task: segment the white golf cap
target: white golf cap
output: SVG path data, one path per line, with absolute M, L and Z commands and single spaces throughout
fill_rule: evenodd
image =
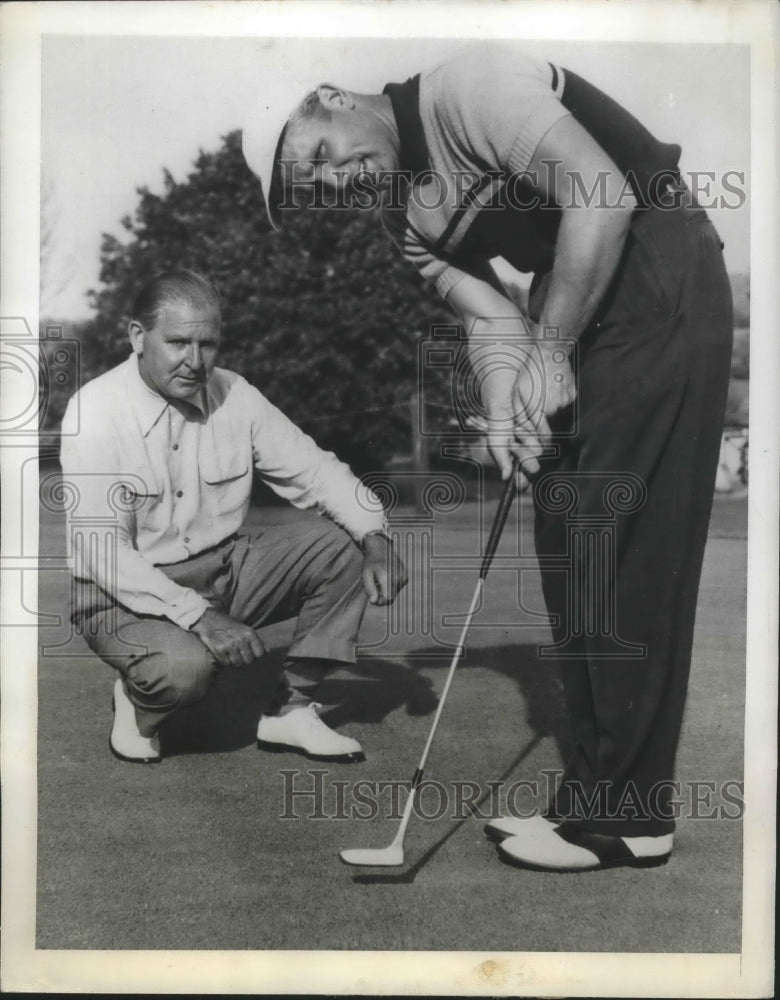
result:
M 321 80 L 313 82 L 311 78 L 287 78 L 271 80 L 270 86 L 261 89 L 256 103 L 247 116 L 243 129 L 242 144 L 243 153 L 248 166 L 261 183 L 269 219 L 274 230 L 280 229 L 281 221 L 279 206 L 283 199 L 283 190 L 281 174 L 278 164 L 286 126 L 290 116 L 306 96 L 318 87 Z

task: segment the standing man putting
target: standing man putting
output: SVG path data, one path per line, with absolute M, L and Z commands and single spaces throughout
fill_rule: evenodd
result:
M 219 299 L 212 285 L 195 273 L 183 271 L 162 274 L 143 288 L 133 306 L 128 330 L 133 353 L 125 362 L 85 385 L 70 402 L 64 418 L 61 456 L 63 475 L 79 496 L 79 508 L 105 524 L 86 535 L 72 529 L 75 583 L 74 620 L 93 651 L 121 673 L 114 686 L 114 718 L 109 747 L 122 760 L 152 762 L 160 759 L 158 729 L 171 713 L 204 697 L 219 667 L 249 667 L 266 652 L 256 629 L 284 620 L 298 618 L 274 703 L 258 722 L 258 745 L 272 751 L 295 750 L 315 760 L 355 761 L 364 759 L 359 742 L 330 730 L 319 718 L 311 693 L 328 668 L 354 661 L 356 641 L 367 598 L 374 604 L 390 604 L 405 582 L 404 569 L 385 533 L 381 504 L 335 456 L 322 450 L 240 375 L 215 366 L 221 336 Z M 276 492 L 298 508 L 316 508 L 327 517 L 319 521 L 248 530 L 242 527 L 249 507 L 253 467 Z
M 534 482 L 537 551 L 556 644 L 567 649 L 561 670 L 575 748 L 544 818 L 507 818 L 490 824 L 504 859 L 526 867 L 563 871 L 662 864 L 670 855 L 673 839 L 672 778 L 688 680 L 698 585 L 709 518 L 729 373 L 732 327 L 730 290 L 717 233 L 678 177 L 679 146 L 661 143 L 621 106 L 573 72 L 503 46 L 481 45 L 464 50 L 432 71 L 366 96 L 323 83 L 308 95 L 269 97 L 247 124 L 243 138 L 246 161 L 263 182 L 271 224 L 278 227 L 292 187 L 317 184 L 363 198 L 372 185 L 382 193 L 384 224 L 405 258 L 440 292 L 464 323 L 487 417 L 489 447 L 505 479 L 515 455 Z M 614 565 L 602 580 L 594 551 L 572 551 L 565 512 L 550 494 L 563 482 L 582 522 L 601 518 L 611 488 L 635 493 L 630 512 L 614 514 Z M 534 273 L 526 318 L 493 264 L 500 256 L 518 271 Z M 577 622 L 605 619 L 614 594 L 616 618 L 611 627 L 627 655 L 605 655 L 600 634 L 592 638 Z

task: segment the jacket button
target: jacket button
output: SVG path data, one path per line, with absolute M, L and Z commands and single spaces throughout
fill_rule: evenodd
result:
M 177 497 L 180 498 L 183 496 L 183 493 L 180 489 L 176 494 Z

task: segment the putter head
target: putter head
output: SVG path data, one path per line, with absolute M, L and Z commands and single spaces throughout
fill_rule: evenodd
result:
M 355 866 L 365 866 L 386 867 L 399 866 L 403 864 L 404 858 L 403 846 L 392 844 L 386 848 L 376 849 L 348 849 L 340 851 L 340 858 L 344 863 Z

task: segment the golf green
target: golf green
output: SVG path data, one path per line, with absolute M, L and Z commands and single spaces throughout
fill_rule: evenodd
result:
M 289 629 L 283 625 L 264 636 L 275 648 L 256 670 L 223 670 L 205 703 L 180 713 L 164 734 L 165 760 L 157 767 L 121 764 L 107 751 L 113 673 L 62 627 L 41 629 L 38 737 L 39 770 L 37 947 L 48 949 L 299 949 L 696 952 L 736 952 L 740 949 L 742 828 L 720 793 L 724 782 L 742 780 L 746 563 L 745 500 L 717 500 L 703 571 L 689 699 L 678 763 L 684 798 L 699 788 L 700 805 L 683 809 L 671 862 L 661 869 L 568 875 L 523 872 L 501 864 L 479 818 L 463 805 L 469 798 L 484 817 L 509 789 L 531 798 L 545 770 L 558 769 L 567 741 L 555 668 L 536 661 L 535 648 L 548 637 L 529 531 L 529 503 L 524 498 L 510 519 L 429 757 L 426 792 L 407 832 L 404 865 L 397 869 L 353 869 L 338 861 L 341 848 L 389 845 L 399 824 L 391 798 L 413 774 L 427 736 L 459 626 L 473 589 L 480 544 L 496 503 L 480 514 L 474 503 L 438 519 L 432 529 L 410 516 L 404 529 L 408 551 L 425 552 L 422 536 L 433 538 L 428 560 L 423 559 L 393 617 L 373 607 L 367 614 L 359 665 L 331 676 L 320 688 L 330 722 L 361 741 L 368 759 L 360 765 L 317 765 L 295 755 L 265 755 L 254 746 L 256 720 L 274 684 Z M 59 612 L 66 606 L 70 577 L 65 569 L 41 570 L 39 608 Z M 40 551 L 53 556 L 64 551 L 62 521 L 43 512 Z M 254 523 L 304 515 L 280 508 L 252 510 Z

